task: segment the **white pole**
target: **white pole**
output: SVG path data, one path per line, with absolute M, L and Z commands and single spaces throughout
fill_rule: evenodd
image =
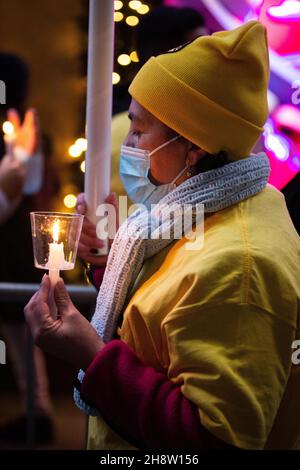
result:
M 88 143 L 85 167 L 85 197 L 88 209 L 87 216 L 93 223 L 97 224 L 96 209 L 103 202 L 110 192 L 110 158 L 112 103 L 112 80 L 114 49 L 114 0 L 90 0 L 89 15 L 88 56 L 87 89 L 86 128 L 86 135 Z M 107 245 L 102 254 L 107 252 Z

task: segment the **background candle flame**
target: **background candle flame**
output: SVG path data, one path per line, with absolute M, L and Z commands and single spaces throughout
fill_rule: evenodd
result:
M 53 239 L 54 243 L 58 243 L 59 229 L 59 222 L 58 220 L 54 223 L 53 228 Z
M 3 124 L 2 128 L 4 133 L 4 134 L 8 135 L 12 135 L 14 132 L 14 128 L 13 124 L 9 121 L 5 121 Z

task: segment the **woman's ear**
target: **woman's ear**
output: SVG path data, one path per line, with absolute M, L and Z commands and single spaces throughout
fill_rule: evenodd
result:
M 191 142 L 189 142 L 187 155 L 186 158 L 186 164 L 191 167 L 195 167 L 198 166 L 199 162 L 207 155 L 207 152 Z

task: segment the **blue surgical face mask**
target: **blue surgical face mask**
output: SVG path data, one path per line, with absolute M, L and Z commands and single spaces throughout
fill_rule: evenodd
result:
M 120 176 L 125 189 L 128 195 L 133 202 L 143 204 L 150 210 L 152 204 L 159 202 L 163 197 L 171 191 L 176 188 L 175 182 L 184 172 L 188 166 L 187 164 L 180 173 L 169 183 L 163 184 L 156 186 L 149 180 L 148 176 L 150 168 L 150 157 L 155 153 L 180 137 L 179 135 L 169 140 L 150 152 L 150 151 L 123 145 L 121 146 L 120 163 Z

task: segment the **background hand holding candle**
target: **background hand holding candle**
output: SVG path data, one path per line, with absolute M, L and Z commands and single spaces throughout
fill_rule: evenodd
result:
M 39 121 L 37 113 L 34 109 L 27 110 L 24 119 L 22 123 L 19 113 L 14 109 L 10 109 L 7 114 L 7 120 L 3 124 L 4 139 L 6 150 L 6 154 L 23 168 L 26 173 L 23 183 L 23 194 L 28 195 L 35 194 L 39 192 L 41 188 L 44 176 L 44 157 L 40 142 L 40 130 Z
M 38 115 L 35 109 L 31 108 L 25 112 L 25 115 L 23 123 L 17 110 L 13 109 L 8 110 L 7 117 L 7 121 L 3 124 L 4 138 L 6 145 L 7 154 L 15 157 L 15 149 L 23 149 L 26 153 L 26 155 L 31 155 L 36 152 L 40 144 L 40 129 Z

